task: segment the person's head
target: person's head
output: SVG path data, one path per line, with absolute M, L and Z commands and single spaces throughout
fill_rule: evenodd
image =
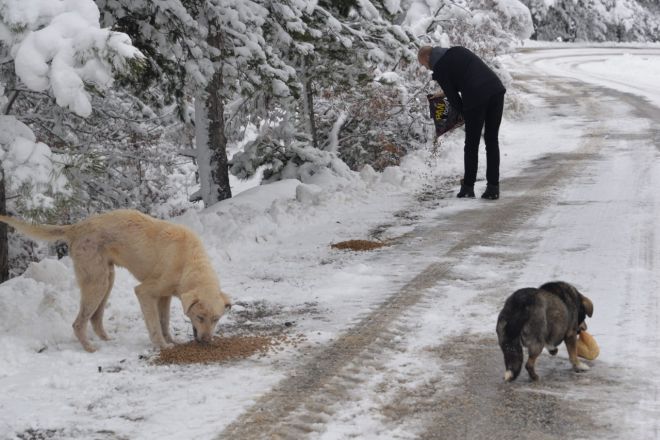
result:
M 420 64 L 430 70 L 432 67 L 430 64 L 430 60 L 432 48 L 431 46 L 423 46 L 419 49 L 418 54 L 418 60 Z

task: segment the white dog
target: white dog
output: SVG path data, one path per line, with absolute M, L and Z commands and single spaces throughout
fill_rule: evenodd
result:
M 0 216 L 0 221 L 7 223 L 28 236 L 49 241 L 63 240 L 68 243 L 81 295 L 80 311 L 73 324 L 74 332 L 85 350 L 92 353 L 96 349 L 89 341 L 87 335 L 87 324 L 90 319 L 95 332 L 102 340 L 109 340 L 102 323 L 104 308 L 113 285 L 115 265 L 124 267 L 131 272 L 140 283 L 135 289 L 152 343 L 159 349 L 174 344 L 169 332 L 169 312 L 172 295 L 179 297 L 186 315 L 191 319 L 196 340 L 203 342 L 210 342 L 218 320 L 231 305 L 228 297 L 220 289 L 219 281 L 200 240 L 195 233 L 183 226 L 156 219 L 134 210 L 118 210 L 94 216 L 72 225 L 33 225 L 10 217 Z

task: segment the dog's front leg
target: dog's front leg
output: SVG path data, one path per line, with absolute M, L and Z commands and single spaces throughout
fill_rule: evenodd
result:
M 171 336 L 169 328 L 170 318 L 170 310 L 171 296 L 165 296 L 158 299 L 158 310 L 160 321 L 161 328 L 163 336 L 166 342 L 173 344 L 176 343 Z
M 160 320 L 158 302 L 159 298 L 157 289 L 156 289 L 148 283 L 144 283 L 135 287 L 135 293 L 138 298 L 150 339 L 156 348 L 167 348 L 173 344 L 167 342 L 163 334 Z
M 569 358 L 575 372 L 583 372 L 589 370 L 589 366 L 584 363 L 580 361 L 577 355 L 577 334 L 573 334 L 566 337 L 564 340 L 568 352 Z

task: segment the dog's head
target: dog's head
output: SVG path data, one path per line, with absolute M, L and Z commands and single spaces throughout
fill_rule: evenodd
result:
M 592 318 L 593 312 L 593 304 L 591 300 L 582 294 L 578 292 L 579 305 L 578 312 L 578 332 L 587 330 L 587 326 L 585 321 L 587 316 Z
M 222 292 L 211 293 L 201 292 L 193 290 L 185 293 L 181 295 L 181 299 L 186 316 L 191 320 L 193 327 L 193 333 L 196 341 L 206 343 L 210 342 L 214 333 L 217 324 L 219 320 L 226 311 L 231 308 L 231 303 L 228 297 Z

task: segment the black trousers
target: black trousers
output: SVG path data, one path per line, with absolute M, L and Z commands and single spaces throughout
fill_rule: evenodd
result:
M 478 151 L 482 129 L 484 129 L 484 139 L 486 147 L 487 168 L 486 173 L 487 183 L 494 185 L 499 185 L 499 171 L 500 157 L 498 135 L 503 112 L 504 92 L 492 96 L 479 107 L 464 111 L 465 129 L 464 164 L 464 185 L 471 186 L 475 184 L 478 167 Z

